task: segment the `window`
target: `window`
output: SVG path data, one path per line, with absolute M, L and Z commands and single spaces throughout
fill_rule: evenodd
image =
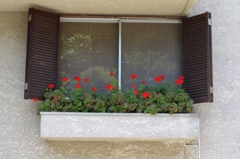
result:
M 58 77 L 67 76 L 81 75 L 81 77 L 89 77 L 92 81 L 88 87 L 93 85 L 103 89 L 108 79 L 104 78 L 104 74 L 113 71 L 119 74 L 119 85 L 124 90 L 129 81 L 129 74 L 136 73 L 141 77 L 138 79 L 145 79 L 147 83 L 151 83 L 156 73 L 165 74 L 170 82 L 182 73 L 185 77 L 185 89 L 196 102 L 211 102 L 212 98 L 211 87 L 212 89 L 211 54 L 211 27 L 208 23 L 210 20 L 210 13 L 206 13 L 195 17 L 182 19 L 182 23 L 171 23 L 177 20 L 170 20 L 166 23 L 159 23 L 159 21 L 129 20 L 115 20 L 107 19 L 108 22 L 67 22 L 59 23 L 59 15 L 41 11 L 31 8 L 29 12 L 31 19 L 29 23 L 26 74 L 26 79 L 25 98 L 41 97 L 48 83 L 57 83 L 57 69 L 58 71 Z M 59 34 L 59 27 L 60 29 L 60 37 Z
M 90 82 L 83 85 L 89 89 L 94 86 L 104 93 L 105 89 L 105 85 L 113 80 L 109 75 L 109 72 L 115 72 L 115 78 L 119 74 L 118 81 L 119 87 L 123 91 L 130 87 L 131 83 L 130 75 L 133 73 L 139 75 L 135 82 L 140 84 L 143 79 L 148 86 L 154 83 L 154 77 L 163 73 L 166 77 L 165 81 L 172 82 L 181 74 L 181 20 L 165 20 L 164 22 L 157 20 L 153 21 L 149 20 L 125 20 L 122 22 L 118 19 L 109 20 L 99 19 L 61 19 L 60 26 L 60 33 L 58 69 L 58 84 L 61 84 L 61 77 L 72 77 L 76 75 L 90 78 Z M 117 57 L 121 56 L 121 60 Z
M 85 83 L 82 86 L 85 90 L 95 86 L 99 91 L 105 91 L 105 85 L 113 80 L 113 77 L 109 76 L 110 71 L 114 71 L 117 77 L 118 63 L 118 23 L 103 23 L 75 22 L 60 22 L 60 32 L 58 70 L 58 86 L 62 84 L 61 79 L 62 77 L 66 77 L 71 78 L 75 76 L 80 76 L 83 82 L 83 78 L 88 78 L 91 80 L 87 83 Z

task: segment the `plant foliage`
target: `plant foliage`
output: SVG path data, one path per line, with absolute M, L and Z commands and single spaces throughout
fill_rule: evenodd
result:
M 185 77 L 181 76 L 177 79 L 175 84 L 163 84 L 162 81 L 164 79 L 164 75 L 154 77 L 157 85 L 150 86 L 146 86 L 146 83 L 143 81 L 140 85 L 132 84 L 131 88 L 125 92 L 119 91 L 117 85 L 117 81 L 114 80 L 106 85 L 106 89 L 108 90 L 108 94 L 104 94 L 98 91 L 96 87 L 93 87 L 91 90 L 85 91 L 81 88 L 80 77 L 76 76 L 73 78 L 72 82 L 75 82 L 75 88 L 72 88 L 69 92 L 64 86 L 69 82 L 67 77 L 62 78 L 63 85 L 58 89 L 54 89 L 54 84 L 49 84 L 49 85 L 44 94 L 45 100 L 38 108 L 38 115 L 40 111 L 65 112 L 104 112 L 127 113 L 149 113 L 153 114 L 160 113 L 191 113 L 193 110 L 193 102 L 189 95 L 186 91 L 181 88 L 184 78 Z M 133 80 L 138 77 L 136 74 L 133 74 L 129 77 Z M 90 80 L 86 77 L 83 82 L 87 82 Z M 114 76 L 114 72 L 110 72 L 110 76 Z

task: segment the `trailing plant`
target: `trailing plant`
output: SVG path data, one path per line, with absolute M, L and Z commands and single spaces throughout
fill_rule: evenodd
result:
M 165 78 L 163 74 L 155 77 L 156 84 L 152 86 L 146 86 L 146 82 L 142 81 L 142 83 L 138 84 L 133 83 L 130 89 L 124 92 L 120 91 L 117 86 L 117 82 L 118 81 L 114 80 L 110 83 L 106 84 L 106 90 L 109 91 L 105 94 L 98 91 L 96 87 L 92 87 L 90 90 L 84 91 L 80 83 L 81 79 L 77 76 L 74 76 L 73 80 L 71 80 L 72 84 L 71 85 L 75 84 L 75 88 L 70 89 L 70 91 L 66 89 L 68 82 L 70 82 L 67 77 L 62 78 L 63 85 L 58 89 L 54 89 L 54 84 L 49 84 L 44 94 L 45 100 L 38 108 L 38 114 L 42 111 L 65 112 L 104 112 L 127 113 L 149 113 L 153 114 L 160 113 L 191 113 L 193 110 L 193 102 L 188 93 L 182 88 L 182 84 L 184 80 L 184 76 L 180 76 L 176 81 L 175 84 L 166 84 L 162 83 L 163 79 Z M 134 81 L 137 77 L 137 74 L 133 74 L 129 77 Z M 88 78 L 84 78 L 83 82 L 87 82 L 90 80 Z M 110 72 L 110 76 L 114 76 L 114 72 Z M 34 99 L 35 102 L 38 99 Z

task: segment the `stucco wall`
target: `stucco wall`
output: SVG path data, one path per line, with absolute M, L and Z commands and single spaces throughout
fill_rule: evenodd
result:
M 23 158 L 30 159 L 38 158 L 42 159 L 53 158 L 63 159 L 82 158 L 145 158 L 180 159 L 184 157 L 184 148 L 182 143 L 141 142 L 47 142 L 42 140 L 39 135 L 40 130 L 39 125 L 40 121 L 40 117 L 36 115 L 36 110 L 39 103 L 34 103 L 30 100 L 23 100 L 23 94 L 25 70 L 27 23 L 27 13 L 0 13 L 0 79 L 0 159 L 19 159 Z M 239 113 L 240 107 L 239 101 L 240 87 L 239 78 L 240 64 L 240 56 L 239 52 L 240 48 L 240 31 L 239 33 L 240 22 L 239 18 L 240 12 L 239 7 L 240 3 L 239 0 L 217 0 L 213 1 L 205 0 L 197 0 L 192 10 L 191 15 L 199 14 L 208 11 L 212 12 L 213 50 L 213 71 L 214 93 L 214 103 L 210 104 L 200 104 L 196 105 L 196 110 L 200 115 L 201 119 L 200 123 L 201 137 L 200 149 L 201 159 L 238 159 L 240 155 L 240 117 Z
M 23 95 L 25 72 L 26 49 L 27 31 L 27 13 L 14 13 L 2 12 L 0 15 L 0 77 L 0 130 L 0 158 L 3 159 L 78 159 L 94 158 L 105 159 L 111 158 L 124 159 L 128 158 L 137 159 L 155 159 L 159 158 L 164 159 L 176 159 L 191 158 L 191 149 L 185 149 L 184 143 L 167 142 L 108 142 L 55 142 L 49 142 L 45 141 L 40 138 L 40 117 L 36 115 L 37 106 L 41 103 L 35 103 L 31 100 L 24 100 Z M 186 151 L 190 151 L 190 153 L 185 154 Z
M 240 8 L 239 10 L 240 0 L 216 0 L 212 1 L 208 0 L 197 0 L 197 1 L 192 9 L 191 15 L 194 15 L 208 11 L 212 13 L 212 34 L 213 56 L 213 73 L 214 95 L 214 104 L 202 104 L 196 105 L 196 110 L 201 116 L 200 122 L 201 152 L 201 159 L 238 159 L 240 156 L 240 101 L 239 103 L 240 95 L 240 30 Z

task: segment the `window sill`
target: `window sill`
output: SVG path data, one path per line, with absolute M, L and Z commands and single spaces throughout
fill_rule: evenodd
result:
M 96 140 L 100 141 L 113 140 L 119 140 L 142 141 L 146 140 L 151 141 L 191 141 L 199 139 L 199 116 L 196 114 L 159 114 L 153 115 L 149 114 L 111 113 L 77 113 L 55 112 L 41 112 L 41 138 L 48 140 L 66 140 L 73 141 L 80 140 L 85 141 Z

